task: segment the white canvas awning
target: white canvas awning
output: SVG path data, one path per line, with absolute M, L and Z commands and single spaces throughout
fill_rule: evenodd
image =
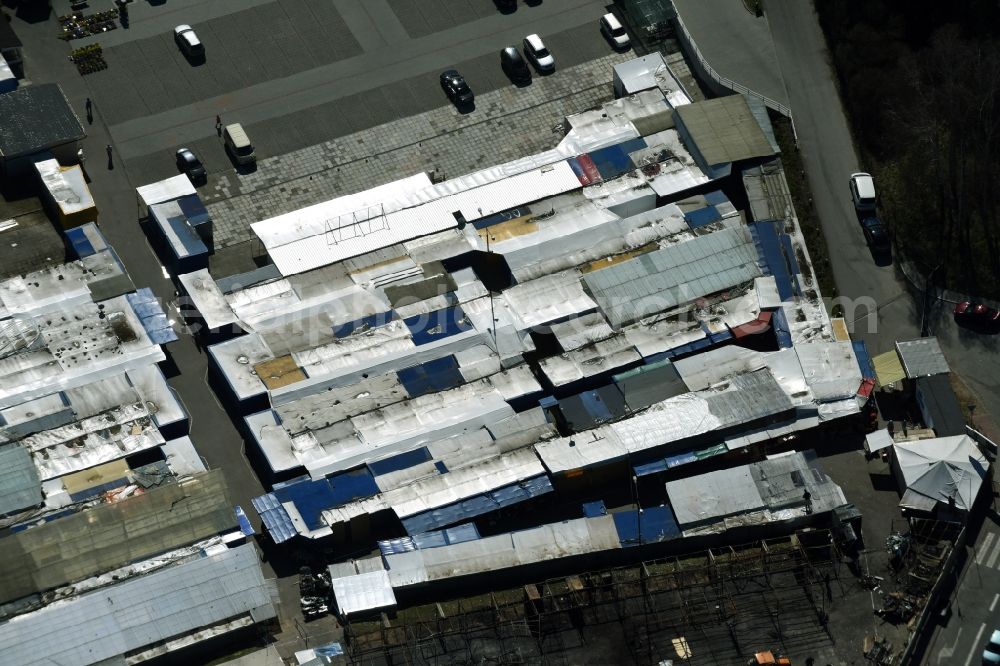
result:
M 953 501 L 956 508 L 967 511 L 971 508 L 978 494 L 989 465 L 973 440 L 967 435 L 956 436 L 895 443 L 894 449 L 897 463 L 907 489 L 905 497 L 917 494 L 940 503 L 949 504 Z
M 871 453 L 884 449 L 893 445 L 893 440 L 886 429 L 882 429 L 868 434 L 865 441 L 865 448 L 866 452 Z

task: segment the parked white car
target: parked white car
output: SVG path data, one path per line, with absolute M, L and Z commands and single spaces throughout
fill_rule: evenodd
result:
M 630 39 L 625 29 L 617 18 L 613 13 L 606 13 L 600 20 L 600 28 L 605 37 L 616 50 L 626 50 L 630 45 Z
M 876 207 L 876 194 L 873 177 L 869 173 L 859 172 L 851 175 L 849 185 L 853 203 L 857 213 L 860 215 L 867 214 L 874 214 Z
M 189 57 L 196 57 L 204 55 L 204 46 L 197 36 L 192 27 L 188 25 L 183 24 L 177 26 L 174 30 L 174 38 L 182 52 Z
M 533 34 L 526 37 L 523 41 L 523 48 L 525 55 L 534 65 L 537 70 L 542 71 L 552 71 L 555 67 L 555 62 L 553 57 L 537 34 Z

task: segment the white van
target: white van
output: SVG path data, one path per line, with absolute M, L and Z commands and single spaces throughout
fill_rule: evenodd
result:
M 225 126 L 223 134 L 226 150 L 235 161 L 240 165 L 252 164 L 255 163 L 255 155 L 254 148 L 245 131 L 239 123 L 235 123 Z

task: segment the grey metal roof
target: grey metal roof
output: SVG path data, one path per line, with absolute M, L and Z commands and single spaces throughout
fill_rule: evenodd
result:
M 18 444 L 0 446 L 0 515 L 4 515 L 40 504 L 42 500 L 40 480 L 30 454 L 25 448 Z
M 730 516 L 764 510 L 766 506 L 750 472 L 749 466 L 741 466 L 668 482 L 666 488 L 669 500 L 679 526 L 684 529 L 718 521 Z
M 773 155 L 774 150 L 743 95 L 732 95 L 681 106 L 676 109 L 677 114 L 708 166 Z
M 584 282 L 610 322 L 616 327 L 671 308 L 702 296 L 718 292 L 753 279 L 761 275 L 758 259 L 749 231 L 745 226 L 722 230 L 636 257 L 620 264 L 583 275 Z
M 225 481 L 220 471 L 213 470 L 182 481 L 161 486 L 140 495 L 112 504 L 105 504 L 10 535 L 0 540 L 0 603 L 63 585 L 189 544 L 236 527 L 237 523 L 234 511 L 227 499 Z
M 0 96 L 0 118 L 5 119 L 0 125 L 0 157 L 9 158 L 26 155 L 84 138 L 86 133 L 58 84 L 50 83 L 26 86 Z
M 39 610 L 0 625 L 0 645 L 4 646 L 4 662 L 14 664 L 93 664 L 125 655 L 174 637 L 183 636 L 201 628 L 250 615 L 254 623 L 275 617 L 270 588 L 264 578 L 253 545 L 244 545 L 127 580 Z
M 671 361 L 665 360 L 654 364 L 640 367 L 625 373 L 615 376 L 614 380 L 624 395 L 625 401 L 630 410 L 635 411 L 653 404 L 687 392 L 688 388 Z
M 952 388 L 947 375 L 941 374 L 929 377 L 920 377 L 916 379 L 918 399 L 927 426 L 932 428 L 939 437 L 962 435 L 966 433 L 966 423 L 965 416 Z
M 936 337 L 927 337 L 909 341 L 896 342 L 896 348 L 901 360 L 904 369 L 908 378 L 936 375 L 951 372 Z

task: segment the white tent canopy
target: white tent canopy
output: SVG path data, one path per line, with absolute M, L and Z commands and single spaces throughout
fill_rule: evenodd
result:
M 896 462 L 906 488 L 902 504 L 923 509 L 929 506 L 928 500 L 947 504 L 953 499 L 956 508 L 968 511 L 973 504 L 988 470 L 988 463 L 971 438 L 966 435 L 955 436 L 896 443 L 894 447 Z

